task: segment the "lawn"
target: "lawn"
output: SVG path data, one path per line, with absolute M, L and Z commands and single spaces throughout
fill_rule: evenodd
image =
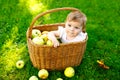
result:
M 63 7 L 74 7 L 79 9 L 87 15 L 87 23 L 86 28 L 88 35 L 89 39 L 88 37 L 87 47 L 85 52 L 81 63 L 79 66 L 75 66 L 74 68 L 76 72 L 74 77 L 70 78 L 65 77 L 63 73 L 64 70 L 58 71 L 49 71 L 50 76 L 46 79 L 49 80 L 55 80 L 59 77 L 63 78 L 65 80 L 120 80 L 120 27 L 119 29 L 120 23 L 120 4 L 119 6 L 120 0 L 68 0 L 37 0 L 0 0 L 0 52 L 0 80 L 28 80 L 30 76 L 34 75 L 38 76 L 38 69 L 34 68 L 30 60 L 26 39 L 26 32 L 33 18 L 38 14 L 51 9 Z M 59 12 L 61 13 L 56 13 L 52 15 L 47 15 L 40 21 L 44 24 L 48 23 L 55 23 L 64 22 L 65 19 L 67 14 L 66 12 Z M 16 69 L 16 62 L 21 59 L 24 60 L 25 64 L 24 68 L 20 69 Z M 110 67 L 110 69 L 104 69 L 99 66 L 98 65 L 97 60 L 103 60 L 106 65 Z M 36 24 L 40 24 L 39 19 L 36 23 Z

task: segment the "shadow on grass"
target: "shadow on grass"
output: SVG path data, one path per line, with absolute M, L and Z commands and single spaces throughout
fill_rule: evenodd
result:
M 0 47 L 1 51 L 0 52 L 0 71 L 2 74 L 0 75 L 0 79 L 3 80 L 9 80 L 13 79 L 16 80 L 20 80 L 25 78 L 25 80 L 26 80 L 30 77 L 29 76 L 33 75 L 32 73 L 38 74 L 35 68 L 33 68 L 31 63 L 29 59 L 29 56 L 27 48 L 26 39 L 26 33 L 28 26 L 29 28 L 30 22 L 31 22 L 33 17 L 40 12 L 43 12 L 41 11 L 46 10 L 46 7 L 41 3 L 42 4 L 38 4 L 37 0 L 30 0 L 26 1 L 22 0 L 16 0 L 12 1 L 8 0 L 3 0 L 5 1 L 0 2 L 1 5 L 0 6 L 2 8 L 0 14 L 0 34 L 1 32 L 0 37 L 1 38 Z M 17 70 L 16 66 L 16 62 L 21 59 L 24 60 L 25 64 L 26 63 L 24 68 L 20 70 Z M 35 1 L 33 2 L 28 2 L 30 1 Z

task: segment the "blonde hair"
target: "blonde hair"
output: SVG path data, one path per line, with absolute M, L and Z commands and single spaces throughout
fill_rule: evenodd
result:
M 85 32 L 86 30 L 85 29 L 87 18 L 85 14 L 79 11 L 74 11 L 70 13 L 69 13 L 66 19 L 66 21 L 72 21 L 79 22 L 82 26 L 82 31 Z

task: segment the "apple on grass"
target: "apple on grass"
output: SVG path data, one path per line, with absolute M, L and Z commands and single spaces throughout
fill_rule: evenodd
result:
M 34 38 L 38 36 L 41 36 L 41 31 L 37 29 L 33 29 L 32 32 L 32 38 Z
M 62 78 L 58 78 L 55 80 L 64 80 Z
M 35 76 L 32 76 L 28 79 L 31 80 L 37 80 L 39 79 Z
M 44 45 L 44 40 L 40 37 L 36 37 L 31 40 L 36 44 L 40 45 Z
M 64 75 L 69 78 L 73 77 L 75 74 L 75 70 L 71 67 L 67 67 L 64 71 Z
M 39 70 L 38 74 L 39 78 L 44 79 L 46 79 L 49 75 L 48 71 L 46 69 L 42 69 L 40 70 Z
M 23 68 L 25 64 L 23 60 L 20 60 L 16 62 L 16 67 L 19 69 Z

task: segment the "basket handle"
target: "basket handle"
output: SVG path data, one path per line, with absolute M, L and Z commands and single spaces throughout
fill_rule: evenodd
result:
M 33 27 L 38 18 L 40 18 L 40 17 L 49 13 L 60 11 L 65 10 L 78 11 L 76 10 L 81 11 L 79 9 L 70 7 L 65 7 L 63 8 L 58 8 L 52 9 L 37 15 L 32 21 L 28 30 L 28 38 L 31 38 L 32 30 Z

